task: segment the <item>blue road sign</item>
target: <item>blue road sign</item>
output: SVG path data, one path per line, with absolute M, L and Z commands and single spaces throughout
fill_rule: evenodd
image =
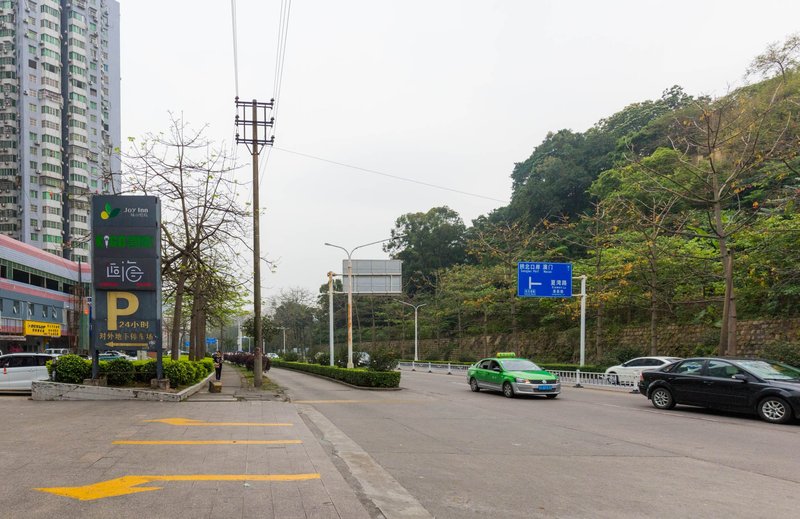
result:
M 217 343 L 217 338 L 213 337 L 208 337 L 207 336 L 206 341 L 207 346 L 215 346 Z
M 518 297 L 572 297 L 572 263 L 525 262 L 518 262 Z

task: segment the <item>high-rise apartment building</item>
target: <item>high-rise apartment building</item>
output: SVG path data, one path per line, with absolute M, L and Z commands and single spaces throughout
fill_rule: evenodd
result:
M 74 261 L 89 262 L 90 198 L 95 193 L 114 193 L 120 191 L 120 98 L 119 3 L 115 0 L 0 0 L 0 233 Z

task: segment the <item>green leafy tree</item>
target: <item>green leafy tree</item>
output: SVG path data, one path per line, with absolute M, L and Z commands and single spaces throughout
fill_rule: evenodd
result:
M 427 212 L 411 213 L 400 216 L 395 223 L 395 228 L 391 230 L 392 241 L 384 245 L 384 250 L 394 258 L 403 261 L 403 281 L 406 293 L 410 298 L 420 291 L 430 293 L 434 291 L 437 271 L 464 262 L 466 257 L 465 248 L 465 235 L 466 227 L 457 212 L 447 207 L 434 207 Z

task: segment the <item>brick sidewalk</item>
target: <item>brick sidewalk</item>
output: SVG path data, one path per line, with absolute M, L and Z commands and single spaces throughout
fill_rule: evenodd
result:
M 213 401 L 265 400 L 285 401 L 286 400 L 282 393 L 278 391 L 267 389 L 260 389 L 252 387 L 247 378 L 242 375 L 239 370 L 227 361 L 223 365 L 221 376 L 222 389 L 220 393 L 212 393 L 206 388 L 202 389 L 187 399 L 194 402 Z M 269 373 L 265 373 L 265 382 Z

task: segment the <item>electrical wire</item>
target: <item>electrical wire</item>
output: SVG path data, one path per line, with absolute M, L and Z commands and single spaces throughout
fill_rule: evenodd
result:
M 238 46 L 236 6 L 236 0 L 231 0 L 232 27 L 233 45 L 234 78 L 235 84 L 235 94 L 237 98 L 239 95 L 238 62 Z
M 288 37 L 289 22 L 291 10 L 291 0 L 282 0 L 279 18 L 278 37 L 276 48 L 276 54 L 273 87 L 274 98 L 272 113 L 275 120 L 277 120 L 280 103 L 285 59 Z M 267 165 L 271 156 L 272 146 L 270 146 L 262 156 L 259 168 L 262 180 L 266 173 Z M 269 137 L 274 139 L 275 131 L 275 127 L 273 123 Z
M 312 159 L 360 171 L 407 182 L 465 195 L 484 199 L 506 204 L 508 201 L 487 196 L 447 187 L 425 182 L 409 178 L 352 165 L 304 153 L 273 146 L 273 148 L 283 152 L 301 156 Z

